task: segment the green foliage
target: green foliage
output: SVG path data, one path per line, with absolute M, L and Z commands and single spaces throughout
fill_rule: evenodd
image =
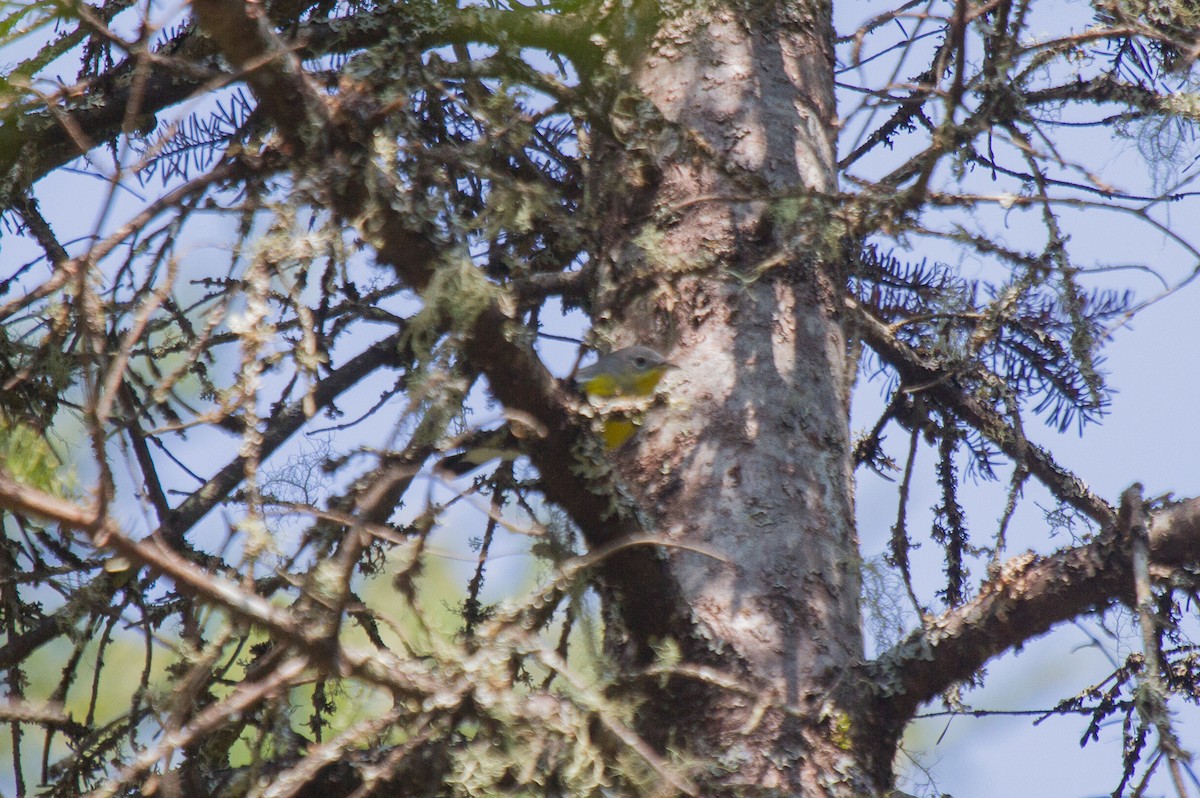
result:
M 246 24 L 237 45 L 266 48 L 235 70 L 231 42 L 156 3 L 12 3 L 0 9 L 0 46 L 33 49 L 0 75 L 1 232 L 33 250 L 0 276 L 0 467 L 30 488 L 69 497 L 75 485 L 51 443 L 66 425 L 80 425 L 102 468 L 95 487 L 113 527 L 183 564 L 169 575 L 144 566 L 116 576 L 88 537 L 52 534 L 44 519 L 6 519 L 3 631 L 19 654 L 5 675 L 14 694 L 66 705 L 83 729 L 68 746 L 46 743 L 50 795 L 71 797 L 121 775 L 104 789 L 151 787 L 150 767 L 199 777 L 241 767 L 244 788 L 286 772 L 299 784 L 315 762 L 351 762 L 422 795 L 602 796 L 682 792 L 688 740 L 670 741 L 657 753 L 635 734 L 642 699 L 601 654 L 589 559 L 577 557 L 572 523 L 545 501 L 520 445 L 605 420 L 594 406 L 554 428 L 478 398 L 482 365 L 464 359 L 466 336 L 496 335 L 543 356 L 590 322 L 593 341 L 612 336 L 640 302 L 670 308 L 672 345 L 697 334 L 679 309 L 723 319 L 725 292 L 752 290 L 840 317 L 854 304 L 918 364 L 906 369 L 877 352 L 866 359 L 887 385 L 887 411 L 859 448 L 860 462 L 905 474 L 890 558 L 864 564 L 868 615 L 881 647 L 913 625 L 898 595 L 920 611 L 907 553 L 919 545 L 903 514 L 918 445 L 937 451 L 938 501 L 928 530 L 946 560 L 945 603 L 969 601 L 978 558 L 994 550 L 965 516 L 961 478 L 1019 466 L 1026 412 L 1061 431 L 1099 419 L 1111 398 L 1100 352 L 1112 326 L 1138 311 L 1132 294 L 1098 287 L 1064 223 L 1064 207 L 1113 208 L 1164 227 L 1157 208 L 1184 197 L 1122 195 L 1055 139 L 1059 123 L 1133 131 L 1164 181 L 1195 161 L 1195 2 L 1097 2 L 1097 28 L 1038 37 L 1023 5 L 933 2 L 915 27 L 887 15 L 827 44 L 845 86 L 856 66 L 891 57 L 903 82 L 860 87 L 867 101 L 836 124 L 863 124 L 834 191 L 798 184 L 777 192 L 740 157 L 761 112 L 787 114 L 799 128 L 833 126 L 832 97 L 762 110 L 714 96 L 726 138 L 691 129 L 633 85 L 656 12 L 700 20 L 720 3 L 248 2 L 272 35 Z M 653 529 L 654 507 L 637 508 L 622 459 L 583 438 L 563 469 L 596 497 L 591 520 Z M 451 474 L 433 464 L 501 428 L 502 464 Z M 738 243 L 680 245 L 675 225 L 698 211 L 736 226 Z M 651 682 L 664 689 L 690 664 L 680 639 L 654 638 Z M 267 111 L 260 77 L 323 106 Z M 847 713 L 824 718 L 832 745 L 849 752 L 861 731 Z M 47 186 L 63 181 L 88 211 L 46 213 Z M 696 197 L 656 194 L 674 170 L 702 175 Z M 544 580 L 534 592 L 496 563 L 532 559 Z M 903 467 L 884 450 L 885 430 L 901 427 L 915 454 Z M 668 31 L 651 56 L 669 60 L 693 45 L 683 28 Z M 990 419 L 984 423 L 941 403 L 948 390 Z M 422 252 L 382 251 L 397 226 Z M 688 443 L 707 458 L 706 429 L 688 424 Z M 777 353 L 738 351 L 767 368 Z M 761 24 L 759 10 L 742 3 L 746 27 Z M 955 9 L 971 9 L 963 30 L 954 28 Z M 570 411 L 569 385 L 550 386 Z M 775 4 L 798 15 L 827 9 Z M 1071 117 L 1081 107 L 1107 121 Z M 930 253 L 947 244 L 961 259 Z
M 44 434 L 27 425 L 13 422 L 0 415 L 0 463 L 6 472 L 23 483 L 58 496 L 67 496 L 74 483 L 69 473 L 65 471 L 62 463 Z

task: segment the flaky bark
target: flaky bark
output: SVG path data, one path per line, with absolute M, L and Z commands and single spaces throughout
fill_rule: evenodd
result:
M 593 36 L 590 11 L 562 15 L 469 8 L 423 21 L 419 4 L 401 4 L 369 14 L 278 29 L 272 6 L 233 0 L 193 0 L 198 27 L 174 40 L 195 67 L 181 76 L 146 74 L 132 112 L 134 60 L 90 87 L 104 96 L 51 117 L 0 116 L 0 171 L 22 184 L 219 77 L 245 81 L 275 130 L 255 170 L 319 174 L 323 204 L 360 228 L 378 263 L 436 310 L 440 276 L 459 267 L 473 316 L 435 319 L 438 335 L 450 335 L 511 416 L 531 422 L 521 438 L 546 498 L 576 521 L 608 590 L 611 647 L 649 687 L 638 730 L 658 748 L 642 757 L 657 769 L 676 750 L 696 771 L 665 785 L 692 794 L 880 795 L 890 787 L 896 742 L 919 705 L 1054 624 L 1131 597 L 1133 578 L 1128 542 L 1108 504 L 962 384 L 953 368 L 918 354 L 870 309 L 846 296 L 838 231 L 827 208 L 835 186 L 832 30 L 823 2 L 635 3 L 596 9 L 610 24 Z M 350 82 L 334 94 L 307 74 L 302 55 L 348 51 L 380 41 L 386 20 L 415 52 L 437 43 L 485 42 L 543 47 L 572 57 L 592 110 L 611 109 L 607 119 L 588 119 L 589 220 L 599 219 L 594 257 L 584 269 L 503 284 L 445 256 L 440 229 L 378 200 L 404 191 L 368 154 L 382 100 Z M 874 663 L 863 663 L 847 397 L 855 366 L 846 346 L 849 326 L 901 380 L 990 441 L 1055 495 L 1106 528 L 1094 542 L 1045 557 L 1020 556 L 1003 565 L 969 602 L 933 619 Z M 147 542 L 132 542 L 104 516 L 0 478 L 0 505 L 88 531 L 118 552 L 169 577 L 180 589 L 274 634 L 322 673 L 347 672 L 397 691 L 418 680 L 420 695 L 450 691 L 465 703 L 472 684 L 404 675 L 416 662 L 336 652 L 307 624 L 229 583 L 202 579 L 176 551 L 189 529 L 242 481 L 247 460 L 239 455 L 171 513 L 160 498 L 160 531 Z M 681 367 L 635 443 L 612 458 L 589 441 L 576 399 L 538 361 L 516 297 L 541 280 L 591 305 L 601 337 L 656 345 Z M 1155 565 L 1194 563 L 1200 524 L 1194 502 L 1156 515 L 1149 542 Z M 322 408 L 369 372 L 410 363 L 399 336 L 377 344 L 320 382 L 312 396 Z M 72 629 L 76 598 L 61 611 L 0 649 L 0 663 L 16 664 L 35 648 Z M 295 405 L 270 420 L 258 455 L 267 455 L 304 424 L 304 406 Z M 294 661 L 281 680 L 250 684 L 227 704 L 233 715 L 300 678 Z M 59 289 L 87 263 L 62 255 L 58 281 L 31 302 Z M 892 185 L 937 162 L 940 146 L 889 177 Z M 228 160 L 205 180 L 234 179 L 250 154 Z M 140 228 L 133 226 L 91 251 L 93 263 Z M 194 728 L 193 740 L 225 717 L 211 711 Z M 105 575 L 95 584 L 110 596 L 121 588 Z M 889 140 L 898 123 L 867 143 Z M 611 478 L 614 458 L 624 482 Z
M 360 95 L 342 102 L 353 110 L 344 116 L 335 115 L 269 27 L 261 23 L 260 12 L 238 0 L 195 0 L 192 7 L 201 26 L 236 68 L 247 70 L 247 81 L 257 95 L 276 97 L 265 106 L 293 152 L 306 153 L 344 171 L 344 179 L 329 185 L 329 203 L 339 214 L 370 228 L 377 264 L 393 268 L 398 279 L 421 295 L 430 290 L 439 267 L 443 268 L 436 230 L 415 227 L 408 215 L 376 200 L 398 191 L 393 178 L 363 156 L 362 131 L 355 116 L 378 99 Z M 527 454 L 542 474 L 541 491 L 571 516 L 593 549 L 642 532 L 642 520 L 618 488 L 601 452 L 593 454 L 599 461 L 592 470 L 579 468 L 584 430 L 573 402 L 541 363 L 518 329 L 510 301 L 472 269 L 460 273 L 473 283 L 468 289 L 489 297 L 469 319 L 438 319 L 448 327 L 458 325 L 464 336 L 463 353 L 488 378 L 492 393 L 505 407 L 535 420 L 542 427 L 526 440 Z M 646 546 L 618 551 L 605 564 L 610 580 L 618 586 L 623 616 L 642 643 L 688 625 L 685 607 L 657 557 Z
M 1133 605 L 1135 577 L 1132 559 L 1130 530 L 1117 519 L 1093 541 L 1042 557 L 1029 553 L 1012 557 L 972 600 L 927 621 L 922 628 L 869 664 L 858 685 L 874 693 L 873 707 L 861 727 L 881 740 L 897 740 L 918 707 L 958 682 L 966 680 L 992 658 L 1050 631 L 1056 625 L 1119 602 Z M 1193 499 L 1165 507 L 1151 516 L 1148 532 L 1149 556 L 1155 569 L 1178 569 L 1195 563 L 1200 539 L 1200 500 Z
M 850 795 L 873 789 L 850 754 L 835 742 L 840 709 L 824 701 L 846 666 L 862 657 L 848 418 L 848 384 L 852 370 L 836 299 L 842 289 L 837 267 L 817 256 L 814 243 L 823 233 L 820 196 L 834 188 L 832 66 L 829 9 L 825 4 L 759 2 L 749 14 L 738 4 L 665 4 L 652 45 L 636 59 L 635 85 L 655 106 L 638 119 L 651 145 L 628 147 L 617 180 L 643 189 L 629 208 L 645 208 L 645 216 L 620 220 L 629 237 L 608 253 L 611 275 L 607 304 L 619 343 L 638 341 L 659 346 L 681 367 L 669 384 L 669 406 L 656 414 L 623 464 L 662 535 L 707 551 L 672 549 L 669 569 L 702 632 L 682 645 L 686 657 L 736 672 L 779 703 L 759 718 L 748 697 L 680 685 L 645 722 L 648 734 L 669 729 L 732 772 L 719 776 L 720 789 L 782 790 L 810 795 Z M 807 228 L 801 255 L 795 220 Z M 802 219 L 784 218 L 788 206 Z M 612 185 L 610 196 L 629 197 Z

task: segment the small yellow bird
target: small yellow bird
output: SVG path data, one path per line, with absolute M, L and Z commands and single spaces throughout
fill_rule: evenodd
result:
M 575 376 L 575 382 L 586 396 L 601 398 L 624 397 L 646 397 L 653 394 L 664 374 L 676 366 L 655 350 L 649 347 L 637 345 L 612 352 L 599 358 L 596 363 L 579 370 Z M 628 417 L 615 417 L 606 420 L 603 429 L 605 447 L 613 451 L 623 445 L 636 431 L 636 424 Z
M 586 396 L 603 399 L 648 397 L 653 394 L 665 372 L 676 367 L 655 350 L 644 346 L 632 346 L 600 357 L 597 362 L 576 372 L 574 381 Z M 463 476 L 496 458 L 513 459 L 521 454 L 521 445 L 508 428 L 480 432 L 472 437 L 464 451 L 445 456 L 436 467 L 454 476 Z M 634 435 L 638 425 L 625 413 L 618 411 L 604 418 L 602 438 L 606 448 L 611 451 L 620 447 Z

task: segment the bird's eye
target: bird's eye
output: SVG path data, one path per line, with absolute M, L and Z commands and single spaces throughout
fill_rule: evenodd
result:
M 644 368 L 647 364 L 647 359 L 643 356 L 637 356 L 634 361 L 636 366 L 640 368 Z

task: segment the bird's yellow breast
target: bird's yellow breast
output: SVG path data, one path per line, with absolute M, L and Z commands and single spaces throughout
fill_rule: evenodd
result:
M 660 366 L 624 374 L 604 373 L 598 374 L 580 383 L 580 387 L 587 396 L 606 398 L 617 396 L 633 396 L 640 397 L 652 395 L 668 367 Z
M 638 398 L 651 396 L 654 392 L 666 371 L 675 367 L 656 352 L 644 347 L 632 347 L 603 357 L 594 365 L 580 371 L 575 381 L 586 397 L 605 399 L 620 397 Z M 630 417 L 628 411 L 613 412 L 602 422 L 602 436 L 606 449 L 613 450 L 621 447 L 635 434 L 640 423 L 640 417 Z

